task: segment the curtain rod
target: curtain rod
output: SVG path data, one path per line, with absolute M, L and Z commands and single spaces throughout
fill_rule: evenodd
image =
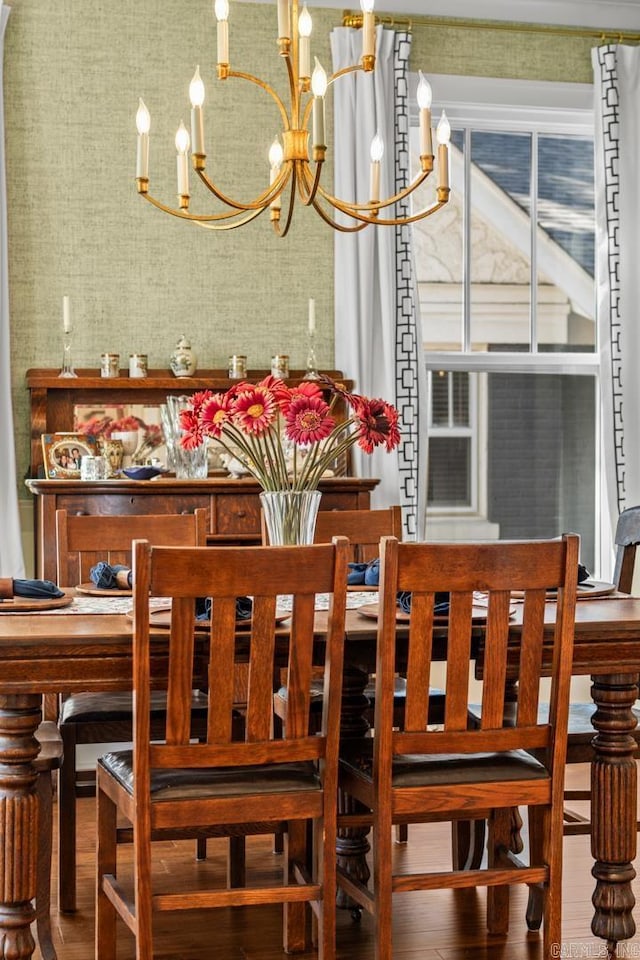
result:
M 601 42 L 640 43 L 640 33 L 632 33 L 624 31 L 615 31 L 541 24 L 496 21 L 472 20 L 450 17 L 436 17 L 418 16 L 409 18 L 376 15 L 376 22 L 388 26 L 401 28 L 411 32 L 413 26 L 417 24 L 439 27 L 450 27 L 462 29 L 488 29 L 516 33 L 529 33 L 541 35 L 597 40 Z M 342 25 L 358 28 L 362 26 L 362 14 L 357 12 L 343 11 Z

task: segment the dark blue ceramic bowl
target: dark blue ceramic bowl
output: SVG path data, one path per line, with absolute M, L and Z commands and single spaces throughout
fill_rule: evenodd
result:
M 124 469 L 123 473 L 131 479 L 138 480 L 149 480 L 160 475 L 163 471 L 159 467 L 143 465 L 141 466 L 134 466 Z

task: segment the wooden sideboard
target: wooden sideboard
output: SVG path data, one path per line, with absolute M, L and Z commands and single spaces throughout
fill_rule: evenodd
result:
M 36 562 L 37 576 L 56 580 L 55 536 L 55 513 L 57 509 L 66 509 L 69 513 L 93 515 L 183 513 L 202 507 L 208 511 L 208 541 L 213 544 L 260 543 L 260 487 L 254 479 L 211 477 L 205 480 L 180 480 L 161 478 L 149 481 L 117 480 L 93 481 L 28 479 L 26 484 L 36 498 Z M 344 478 L 327 478 L 319 484 L 322 495 L 320 509 L 367 509 L 370 505 L 370 492 L 378 483 L 378 479 Z
M 177 378 L 165 370 L 151 370 L 146 378 L 128 378 L 123 370 L 118 378 L 101 378 L 98 370 L 78 370 L 74 379 L 59 378 L 57 370 L 32 369 L 27 372 L 27 383 L 31 397 L 31 465 L 26 483 L 35 498 L 35 540 L 37 576 L 56 580 L 55 545 L 55 511 L 62 508 L 73 514 L 129 514 L 184 513 L 202 507 L 207 510 L 209 543 L 260 543 L 260 485 L 252 478 L 235 479 L 214 474 L 205 480 L 178 480 L 165 476 L 149 481 L 133 481 L 125 478 L 101 481 L 82 481 L 78 479 L 43 479 L 42 433 L 72 432 L 76 404 L 110 405 L 115 404 L 161 404 L 169 394 L 190 394 L 203 389 L 226 390 L 234 383 L 223 370 L 205 370 L 190 378 Z M 320 509 L 367 509 L 370 505 L 370 493 L 379 481 L 346 476 L 325 479 L 320 486 L 322 493 Z M 257 382 L 268 374 L 266 370 L 247 371 L 247 380 Z M 352 383 L 344 379 L 340 371 L 327 371 L 327 375 L 351 388 Z M 304 378 L 304 371 L 292 371 L 288 384 L 295 384 Z
M 29 369 L 26 375 L 26 383 L 30 393 L 30 424 L 31 454 L 30 477 L 44 476 L 43 455 L 41 437 L 45 434 L 73 431 L 75 405 L 93 404 L 97 406 L 128 404 L 163 404 L 168 395 L 189 395 L 202 390 L 228 390 L 236 381 L 229 379 L 225 370 L 202 370 L 194 377 L 177 378 L 165 369 L 151 369 L 145 378 L 130 378 L 123 369 L 117 378 L 102 378 L 98 369 L 78 369 L 76 378 L 61 378 L 57 369 Z M 354 382 L 344 379 L 342 371 L 330 370 L 322 372 L 350 389 Z M 270 370 L 249 370 L 246 376 L 247 380 L 255 383 L 264 378 Z M 304 379 L 305 371 L 294 370 L 286 381 L 287 385 L 295 385 Z M 344 405 L 340 399 L 334 412 L 338 418 L 344 415 Z

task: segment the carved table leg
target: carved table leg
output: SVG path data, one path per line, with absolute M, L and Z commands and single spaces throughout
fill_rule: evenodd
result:
M 592 720 L 596 733 L 593 742 L 595 754 L 591 769 L 592 811 L 591 850 L 595 863 L 591 872 L 597 884 L 591 900 L 595 909 L 591 927 L 593 934 L 606 941 L 608 957 L 615 958 L 617 942 L 634 937 L 636 926 L 631 913 L 636 901 L 630 885 L 636 874 L 632 864 L 636 854 L 636 787 L 637 777 L 634 738 L 630 735 L 637 725 L 632 706 L 638 695 L 638 675 L 593 676 L 591 693 L 597 708 Z
M 38 802 L 36 791 L 37 774 L 32 764 L 40 749 L 34 735 L 41 718 L 41 697 L 37 695 L 0 695 L 0 847 L 4 853 L 0 861 L 0 957 L 9 960 L 23 960 L 32 956 L 36 946 L 29 927 L 36 915 L 32 901 L 36 893 L 36 873 Z
M 364 692 L 369 676 L 359 669 L 346 665 L 344 671 L 341 710 L 341 739 L 347 742 L 366 738 L 370 728 L 365 712 L 369 707 L 369 701 Z M 336 851 L 338 865 L 350 875 L 365 883 L 369 880 L 370 872 L 365 858 L 371 847 L 367 838 L 369 827 L 350 827 L 338 831 Z M 340 790 L 338 815 L 356 813 L 359 806 L 357 801 Z M 336 902 L 339 909 L 355 909 L 354 901 L 339 887 Z

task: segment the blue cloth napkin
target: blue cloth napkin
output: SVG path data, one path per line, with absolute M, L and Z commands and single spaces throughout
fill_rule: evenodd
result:
M 348 585 L 360 585 L 377 586 L 379 583 L 379 557 L 369 562 L 352 562 L 348 564 L 349 570 L 347 581 Z
M 438 592 L 435 594 L 434 615 L 438 616 L 448 615 L 449 611 L 449 594 L 446 592 Z M 412 595 L 410 591 L 399 591 L 396 600 L 397 605 L 404 613 L 410 613 L 411 609 L 411 601 Z
M 247 620 L 251 618 L 252 612 L 252 602 L 251 597 L 241 596 L 236 598 L 236 620 Z M 198 598 L 196 601 L 196 619 L 200 621 L 209 621 L 211 618 L 211 598 Z
M 128 587 L 131 588 L 132 584 L 132 577 L 131 570 L 127 567 L 123 565 L 111 565 L 105 561 L 101 561 L 90 569 L 90 580 L 100 589 L 114 589 L 118 587 L 117 574 L 124 571 L 128 572 L 127 581 Z
M 64 592 L 53 582 L 49 580 L 27 579 L 13 579 L 13 590 L 14 596 L 26 598 L 58 598 L 64 596 Z

